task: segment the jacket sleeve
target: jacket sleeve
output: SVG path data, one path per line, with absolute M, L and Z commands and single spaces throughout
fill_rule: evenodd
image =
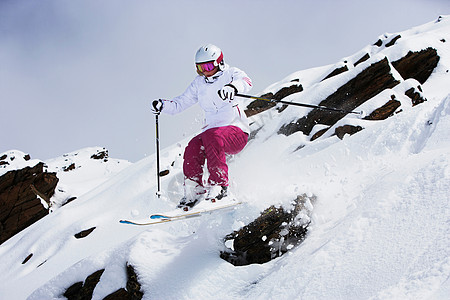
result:
M 251 80 L 245 72 L 237 68 L 233 68 L 232 79 L 233 80 L 229 83 L 231 84 L 236 88 L 238 93 L 245 93 L 249 91 L 252 87 L 252 82 Z
M 170 100 L 166 100 L 162 99 L 163 103 L 163 107 L 162 112 L 173 115 L 181 112 L 198 102 L 196 78 L 189 86 L 184 92 L 184 93 Z

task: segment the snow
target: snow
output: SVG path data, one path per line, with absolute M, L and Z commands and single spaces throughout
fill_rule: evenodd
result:
M 450 132 L 450 95 L 448 70 L 450 66 L 450 17 L 446 16 L 438 23 L 432 22 L 400 33 L 402 37 L 392 48 L 370 46 L 334 65 L 297 72 L 270 86 L 261 94 L 291 85 L 297 77 L 306 90 L 283 100 L 316 104 L 363 69 L 386 56 L 394 60 L 412 50 L 416 51 L 432 45 L 441 57 L 438 67 L 422 88 L 427 101 L 414 107 L 403 95 L 408 86 L 418 86 L 418 82 L 407 80 L 393 89 L 402 105 L 402 112 L 382 121 L 367 121 L 351 115 L 340 121 L 346 124 L 359 124 L 365 129 L 341 140 L 334 136 L 323 136 L 312 143 L 301 133 L 286 136 L 276 134 L 281 125 L 308 112 L 307 108 L 289 107 L 281 114 L 273 109 L 252 117 L 253 129 L 263 127 L 242 153 L 232 158 L 229 165 L 232 191 L 244 203 L 233 210 L 182 221 L 143 227 L 119 224 L 118 219 L 131 218 L 135 219 L 172 210 L 182 194 L 182 152 L 189 138 L 161 151 L 161 170 L 170 170 L 169 175 L 162 177 L 162 199 L 156 197 L 156 164 L 154 155 L 133 164 L 112 160 L 106 169 L 93 164 L 86 155 L 81 155 L 79 164 L 87 167 L 61 177 L 61 184 L 74 189 L 79 198 L 60 208 L 0 245 L 0 299 L 65 299 L 62 295 L 69 286 L 100 269 L 106 268 L 94 292 L 93 299 L 102 299 L 126 284 L 126 262 L 134 266 L 146 299 L 448 299 L 450 294 Z M 235 267 L 219 258 L 219 252 L 227 246 L 223 242 L 224 236 L 250 222 L 270 205 L 288 205 L 298 194 L 317 195 L 306 240 L 287 254 L 266 264 Z M 349 66 L 366 52 L 370 52 L 371 58 L 339 76 L 320 82 L 331 70 L 347 61 Z M 369 112 L 380 104 L 382 95 L 378 95 L 357 109 Z M 74 234 L 93 227 L 97 227 L 88 237 L 75 239 Z M 63 157 L 48 162 L 48 170 L 57 170 Z M 381 35 L 384 45 L 398 33 Z M 26 263 L 21 264 L 31 252 L 33 257 Z M 76 159 L 73 153 L 63 159 Z
M 39 160 L 29 158 L 31 159 L 27 160 L 26 158 L 27 154 L 21 151 L 17 150 L 11 150 L 0 154 L 0 157 L 5 158 L 1 160 L 5 163 L 1 165 L 0 166 L 0 176 L 1 176 L 8 172 L 8 171 L 20 169 L 30 166 L 34 166 L 40 162 Z

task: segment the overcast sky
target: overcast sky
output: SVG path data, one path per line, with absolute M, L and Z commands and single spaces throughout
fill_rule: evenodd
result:
M 251 93 L 256 95 L 269 85 L 299 70 L 335 63 L 374 42 L 384 33 L 394 33 L 435 20 L 440 15 L 450 14 L 450 0 L 380 0 L 374 1 L 354 0 L 246 1 L 240 0 L 196 1 L 41 0 L 0 0 L 0 153 L 13 149 L 28 153 L 34 158 L 45 160 L 86 147 L 99 146 L 108 148 L 111 157 L 137 161 L 155 152 L 155 124 L 148 106 L 152 99 L 173 97 L 181 94 L 195 77 L 194 57 L 197 49 L 203 44 L 212 43 L 220 47 L 228 64 L 241 68 L 253 79 L 254 87 Z M 161 147 L 165 147 L 200 130 L 202 118 L 201 110 L 197 106 L 177 116 L 160 116 Z

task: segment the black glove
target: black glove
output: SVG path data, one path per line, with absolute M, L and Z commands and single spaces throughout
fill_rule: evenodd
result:
M 218 93 L 221 99 L 225 101 L 226 99 L 230 100 L 230 101 L 234 99 L 235 95 L 238 91 L 237 91 L 236 87 L 231 84 L 226 84 L 222 89 L 218 91 Z
M 153 100 L 153 102 L 151 104 L 151 110 L 154 115 L 159 115 L 163 108 L 163 103 L 161 99 L 157 99 L 159 100 Z

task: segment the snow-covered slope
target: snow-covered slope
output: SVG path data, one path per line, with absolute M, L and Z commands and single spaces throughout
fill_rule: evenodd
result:
M 377 49 L 371 46 L 342 61 L 353 61 L 369 51 L 372 58 L 326 83 L 319 81 L 336 66 L 329 66 L 296 72 L 262 92 L 275 91 L 289 83 L 292 78 L 301 78 L 306 91 L 289 96 L 289 100 L 316 104 L 365 67 L 385 56 L 395 60 L 410 51 L 434 46 L 441 58 L 435 71 L 423 86 L 423 93 L 428 101 L 414 107 L 408 101 L 402 102 L 402 112 L 382 121 L 367 121 L 349 116 L 343 121 L 361 124 L 365 129 L 341 140 L 334 136 L 324 136 L 312 143 L 301 132 L 287 136 L 277 134 L 278 129 L 293 118 L 306 114 L 308 109 L 290 107 L 280 115 L 276 110 L 269 110 L 253 117 L 254 126 L 264 125 L 243 152 L 229 161 L 233 193 L 245 203 L 231 212 L 218 213 L 185 221 L 142 227 L 119 224 L 118 220 L 124 218 L 143 218 L 154 212 L 170 211 L 178 201 L 182 191 L 181 154 L 188 139 L 162 151 L 162 169 L 170 169 L 170 174 L 162 178 L 163 198 L 156 199 L 155 157 L 151 156 L 131 165 L 100 185 L 21 232 L 0 246 L 0 299 L 65 299 L 62 295 L 69 286 L 100 269 L 106 268 L 94 292 L 93 299 L 100 299 L 126 285 L 126 262 L 134 266 L 146 299 L 447 299 L 450 294 L 450 132 L 450 47 L 450 17 L 445 17 L 438 23 L 433 22 L 401 33 L 402 37 L 394 47 Z M 223 236 L 250 222 L 267 206 L 287 204 L 301 193 L 316 194 L 317 198 L 308 235 L 305 241 L 285 255 L 266 264 L 235 267 L 219 258 Z M 75 239 L 75 233 L 95 227 L 94 231 L 85 238 Z M 372 104 L 368 102 L 358 109 L 368 110 Z M 385 34 L 381 38 L 386 40 L 396 35 Z M 25 258 L 32 253 L 32 258 L 23 264 Z
M 52 211 L 57 209 L 69 199 L 78 197 L 93 189 L 109 179 L 130 165 L 131 163 L 125 160 L 115 159 L 109 158 L 107 149 L 100 147 L 90 147 L 67 153 L 59 157 L 45 161 L 45 172 L 55 172 L 59 180 L 54 196 L 51 199 Z M 27 154 L 18 150 L 11 150 L 0 154 L 3 159 L 3 163 L 0 167 L 0 176 L 8 172 L 26 167 L 31 167 L 43 161 L 37 159 L 33 159 Z

